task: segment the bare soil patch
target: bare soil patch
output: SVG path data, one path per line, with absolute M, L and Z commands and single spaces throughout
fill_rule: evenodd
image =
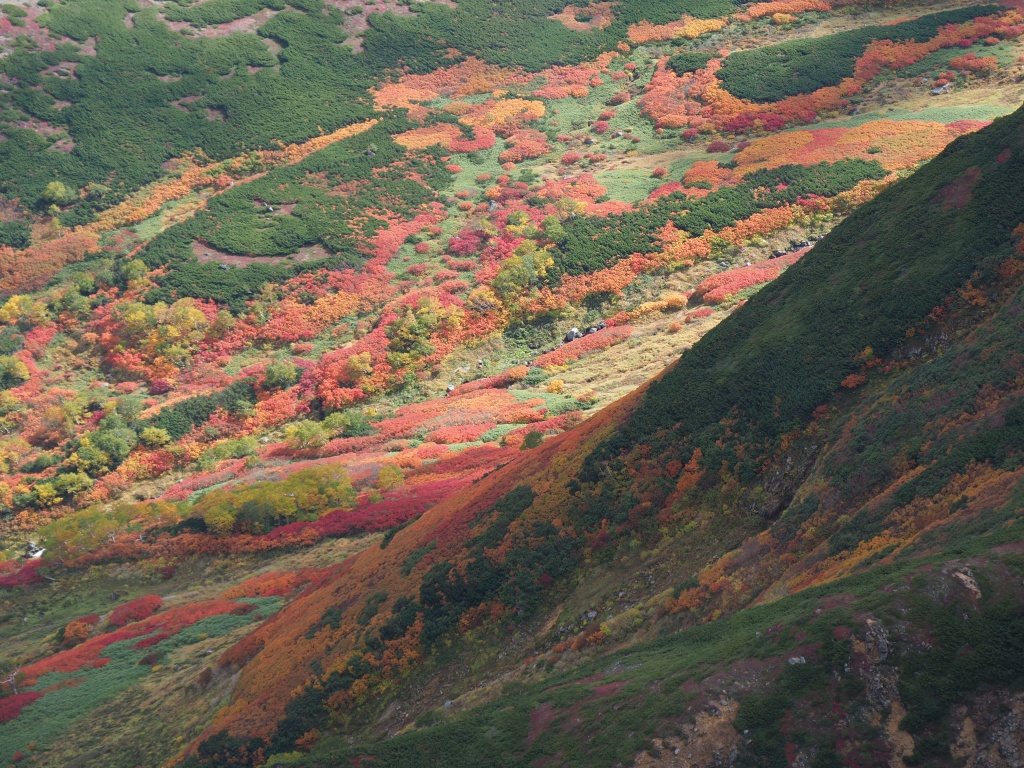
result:
M 326 258 L 331 254 L 321 245 L 306 246 L 289 256 L 242 256 L 221 251 L 204 242 L 198 240 L 193 242 L 192 251 L 200 263 L 209 263 L 214 262 L 230 266 L 243 267 L 253 263 L 261 263 L 278 264 L 286 261 L 302 263 Z

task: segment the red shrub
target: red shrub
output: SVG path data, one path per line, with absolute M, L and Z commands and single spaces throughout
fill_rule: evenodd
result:
M 21 713 L 22 708 L 42 697 L 43 693 L 34 691 L 29 691 L 8 696 L 0 699 L 0 724 L 9 722 L 17 717 Z
M 478 265 L 475 261 L 469 260 L 451 259 L 449 258 L 446 263 L 450 269 L 461 272 L 472 271 L 476 269 Z
M 459 273 L 449 269 L 439 269 L 434 273 L 433 278 L 435 283 L 439 284 L 447 280 L 451 280 L 459 277 Z
M 963 56 L 954 58 L 950 61 L 950 65 L 954 70 L 983 74 L 990 74 L 998 69 L 999 63 L 997 57 L 991 56 L 979 57 L 975 54 L 969 53 Z
M 34 685 L 39 678 L 51 672 L 73 672 L 84 668 L 105 666 L 111 660 L 103 656 L 105 649 L 113 643 L 157 633 L 136 643 L 134 647 L 141 648 L 150 647 L 171 636 L 186 627 L 211 616 L 227 613 L 238 607 L 235 602 L 223 600 L 211 600 L 176 607 L 114 631 L 96 635 L 71 649 L 61 651 L 31 664 L 23 669 L 26 685 Z
M 488 423 L 442 427 L 427 434 L 426 439 L 435 443 L 450 445 L 477 441 L 484 434 L 495 426 L 494 422 Z
M 384 530 L 398 526 L 417 516 L 435 504 L 471 482 L 472 476 L 457 480 L 451 479 L 405 486 L 388 492 L 391 497 L 381 502 L 352 510 L 336 510 L 326 514 L 314 523 L 293 523 L 278 528 L 261 538 L 269 540 L 287 539 L 306 528 L 312 528 L 325 537 L 341 537 Z
M 115 627 L 121 627 L 127 624 L 145 619 L 156 613 L 163 603 L 162 598 L 156 595 L 147 595 L 124 604 L 115 609 L 110 615 L 109 624 Z
M 700 283 L 695 290 L 694 295 L 709 304 L 718 304 L 737 292 L 775 279 L 783 269 L 796 262 L 807 251 L 801 250 L 779 258 L 727 271 L 711 276 Z
M 709 308 L 701 308 L 687 314 L 684 318 L 683 322 L 688 324 L 694 322 L 695 320 L 710 316 L 713 314 L 713 310 Z
M 534 364 L 540 367 L 545 367 L 565 364 L 589 352 L 606 348 L 626 340 L 631 334 L 632 328 L 627 325 L 610 327 L 563 345 L 557 349 L 536 358 Z
M 451 392 L 451 397 L 465 394 L 476 390 L 505 388 L 516 382 L 523 380 L 528 373 L 528 368 L 524 366 L 516 366 L 494 376 L 465 383 L 458 386 Z
M 483 247 L 488 236 L 483 232 L 478 230 L 464 230 L 449 239 L 447 249 L 450 254 L 457 256 L 464 256 L 479 252 Z
M 712 153 L 727 152 L 731 149 L 731 145 L 729 143 L 722 140 L 717 140 L 710 143 L 707 148 L 707 152 Z
M 850 374 L 839 383 L 843 387 L 852 389 L 858 387 L 867 381 L 867 377 L 863 374 L 859 373 Z
M 217 662 L 217 666 L 221 668 L 232 666 L 239 668 L 246 664 L 262 650 L 265 644 L 265 640 L 254 633 L 251 633 L 223 652 Z
M 42 564 L 42 560 L 31 560 L 27 562 L 17 571 L 8 575 L 0 576 L 0 588 L 8 588 L 36 584 L 42 582 L 42 578 L 35 570 Z

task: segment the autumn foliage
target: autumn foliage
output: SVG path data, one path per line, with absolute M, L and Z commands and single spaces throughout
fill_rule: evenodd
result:
M 540 356 L 535 359 L 534 364 L 540 367 L 548 367 L 562 365 L 590 352 L 607 348 L 628 339 L 632 332 L 632 328 L 628 324 L 605 329 L 568 343 L 553 351 Z
M 742 290 L 773 280 L 787 267 L 799 260 L 807 251 L 799 250 L 778 258 L 726 271 L 705 279 L 694 289 L 694 298 L 709 304 L 719 304 Z
M 127 624 L 140 621 L 153 615 L 163 605 L 163 600 L 157 595 L 147 595 L 131 601 L 120 606 L 113 611 L 108 619 L 110 626 L 121 627 Z

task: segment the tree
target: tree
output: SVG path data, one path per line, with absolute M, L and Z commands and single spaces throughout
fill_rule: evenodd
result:
M 235 515 L 231 510 L 223 506 L 216 506 L 207 510 L 202 514 L 202 518 L 208 530 L 217 535 L 226 535 L 232 532 L 235 522 Z
M 566 234 L 565 230 L 557 216 L 551 215 L 544 218 L 542 222 L 542 227 L 547 238 L 553 242 L 558 243 L 565 239 Z
M 0 683 L 10 686 L 14 694 L 19 694 L 17 686 L 23 676 L 21 673 L 21 666 L 12 660 L 2 659 L 0 662 Z
M 59 206 L 67 205 L 75 200 L 76 196 L 75 192 L 68 187 L 63 182 L 57 181 L 49 182 L 40 197 L 40 201 L 45 204 L 51 204 Z
M 387 464 L 379 471 L 376 483 L 378 489 L 387 490 L 398 487 L 404 484 L 404 473 L 401 468 L 394 464 Z
M 535 241 L 526 240 L 515 249 L 514 255 L 505 261 L 498 273 L 492 281 L 491 286 L 500 297 L 507 302 L 518 297 L 531 287 L 539 285 L 554 262 L 548 247 L 537 249 Z
M 370 376 L 373 372 L 373 366 L 371 354 L 367 351 L 365 351 L 351 356 L 346 363 L 343 372 L 346 382 L 351 384 L 356 385 L 365 377 Z
M 38 484 L 35 487 L 37 498 L 37 502 L 41 507 L 48 508 L 93 487 L 94 481 L 87 475 L 81 472 L 71 472 L 57 475 L 52 481 Z
M 30 378 L 30 373 L 26 364 L 17 358 L 9 355 L 0 355 L 0 390 L 5 390 L 18 386 L 26 381 Z
M 310 448 L 319 448 L 326 444 L 328 437 L 322 423 L 309 420 L 303 420 L 286 427 L 286 438 L 292 443 L 294 447 L 303 449 Z
M 323 425 L 332 436 L 338 434 L 347 437 L 354 437 L 367 436 L 374 433 L 374 428 L 363 412 L 359 410 L 351 410 L 349 411 L 332 413 L 325 418 Z
M 281 361 L 273 361 L 267 365 L 264 371 L 264 387 L 269 390 L 280 390 L 287 389 L 295 384 L 299 377 L 299 373 L 297 367 L 289 363 Z
M 77 448 L 67 460 L 67 465 L 93 476 L 98 476 L 110 471 L 112 462 L 111 457 L 94 443 L 90 436 L 83 436 Z

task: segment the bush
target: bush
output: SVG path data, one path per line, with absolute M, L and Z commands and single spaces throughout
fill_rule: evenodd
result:
M 694 52 L 686 51 L 674 55 L 667 61 L 667 67 L 671 69 L 678 75 L 683 75 L 687 73 L 696 71 L 705 67 L 710 60 L 714 58 L 712 54 L 700 52 Z
M 525 437 L 520 447 L 520 450 L 529 450 L 538 447 L 543 441 L 543 433 L 539 431 L 530 431 Z
M 156 613 L 162 605 L 162 598 L 152 594 L 135 599 L 116 608 L 111 614 L 108 620 L 109 625 L 115 627 L 121 627 L 127 624 L 145 619 Z
M 23 249 L 29 247 L 31 240 L 29 227 L 21 221 L 0 222 L 0 245 L 6 245 L 16 249 Z
M 158 448 L 171 442 L 171 437 L 167 430 L 156 427 L 145 427 L 139 435 L 139 440 L 148 447 L 153 448 Z

